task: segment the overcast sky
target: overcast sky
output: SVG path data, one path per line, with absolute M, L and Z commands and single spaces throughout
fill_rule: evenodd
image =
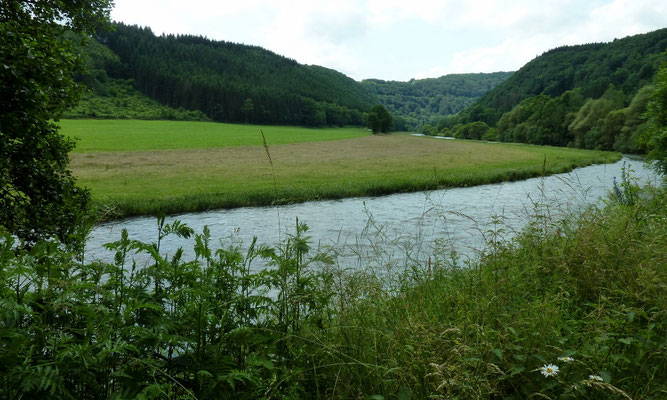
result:
M 369 78 L 404 81 L 456 73 L 514 71 L 541 53 L 561 45 L 607 41 L 667 27 L 667 0 L 475 0 L 463 1 L 441 0 L 356 0 L 115 0 L 116 7 L 112 12 L 112 20 L 151 27 L 154 33 L 195 34 L 218 40 L 257 45 L 305 64 L 315 64 L 335 69 L 357 80 Z

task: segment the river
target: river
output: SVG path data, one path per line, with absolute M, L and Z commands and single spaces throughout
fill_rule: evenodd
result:
M 623 165 L 633 169 L 632 175 L 642 184 L 650 183 L 656 185 L 659 181 L 655 174 L 640 161 L 625 157 L 617 163 L 588 166 L 566 173 L 514 182 L 383 196 L 312 202 L 281 206 L 242 208 L 167 216 L 167 224 L 179 219 L 200 234 L 204 226 L 208 225 L 216 249 L 233 241 L 249 243 L 255 235 L 262 244 L 275 245 L 289 234 L 294 234 L 296 218 L 308 225 L 313 247 L 329 246 L 337 250 L 339 264 L 347 268 L 372 267 L 385 267 L 400 268 L 419 263 L 424 266 L 434 254 L 446 255 L 457 254 L 463 259 L 473 259 L 483 247 L 490 231 L 499 232 L 500 238 L 509 239 L 524 226 L 532 215 L 548 213 L 557 217 L 597 201 L 612 189 L 614 177 L 620 182 Z M 141 217 L 101 224 L 94 228 L 86 245 L 86 259 L 113 260 L 113 254 L 103 248 L 103 244 L 118 240 L 123 229 L 127 229 L 130 238 L 147 242 L 157 240 L 157 226 L 155 217 Z M 178 247 L 184 247 L 186 257 L 193 257 L 193 240 L 167 236 L 161 244 L 162 253 L 173 254 Z M 139 264 L 147 262 L 146 258 L 138 255 L 136 259 Z

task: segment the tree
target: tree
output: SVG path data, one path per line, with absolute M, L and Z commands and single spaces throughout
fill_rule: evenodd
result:
M 486 133 L 489 129 L 489 126 L 485 122 L 476 121 L 468 124 L 457 126 L 452 129 L 454 137 L 458 139 L 465 139 L 480 140 Z
M 89 197 L 87 191 L 76 187 L 75 180 L 68 169 L 69 152 L 75 144 L 60 134 L 55 123 L 64 110 L 76 104 L 80 91 L 74 77 L 83 73 L 85 64 L 75 53 L 71 44 L 65 36 L 68 31 L 76 33 L 81 40 L 107 21 L 111 5 L 111 0 L 73 1 L 66 2 L 3 0 L 0 4 L 0 101 L 0 205 L 0 224 L 17 236 L 30 242 L 41 238 L 55 236 L 65 241 L 70 237 L 76 220 L 86 208 Z
M 246 125 L 248 122 L 248 114 L 253 111 L 255 107 L 254 104 L 253 100 L 251 98 L 247 98 L 244 102 L 241 108 L 241 110 L 245 115 L 245 119 Z
M 603 134 L 602 129 L 605 119 L 610 112 L 614 110 L 622 109 L 624 105 L 623 93 L 610 86 L 599 99 L 589 99 L 578 111 L 568 129 L 574 138 L 575 146 L 580 148 L 612 150 L 612 148 L 603 148 L 603 144 L 613 145 L 613 138 L 610 140 L 603 141 L 602 136 Z
M 655 91 L 648 107 L 648 113 L 650 120 L 650 130 L 651 136 L 648 142 L 649 151 L 647 155 L 647 160 L 655 161 L 655 169 L 665 177 L 667 177 L 667 63 L 661 67 L 655 78 Z
M 380 104 L 373 106 L 367 116 L 367 124 L 368 128 L 372 130 L 373 134 L 390 132 L 393 127 L 393 118 L 389 113 L 384 106 Z

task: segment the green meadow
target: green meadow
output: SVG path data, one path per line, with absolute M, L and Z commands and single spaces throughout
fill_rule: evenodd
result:
M 207 122 L 126 120 L 61 120 L 59 123 L 62 133 L 77 140 L 76 153 L 101 152 L 117 152 L 176 149 L 208 149 L 238 146 L 262 146 L 261 130 L 265 132 L 267 139 L 273 144 L 301 143 L 306 142 L 334 140 L 366 136 L 370 134 L 365 128 L 321 128 L 315 129 L 290 126 L 269 126 L 230 124 Z
M 618 153 L 517 144 L 476 142 L 467 140 L 447 140 L 398 134 L 375 136 L 360 128 L 311 129 L 280 126 L 236 125 L 196 122 L 141 121 L 62 121 L 62 133 L 80 138 L 78 148 L 71 156 L 71 167 L 80 184 L 91 189 L 94 201 L 102 207 L 106 219 L 163 212 L 174 213 L 246 206 L 257 206 L 314 200 L 375 195 L 492 183 L 563 172 L 594 163 L 614 162 L 621 157 Z M 268 146 L 264 146 L 260 129 L 264 134 Z

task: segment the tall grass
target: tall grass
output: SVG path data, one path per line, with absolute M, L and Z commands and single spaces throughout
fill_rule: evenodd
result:
M 260 206 L 312 200 L 376 195 L 500 182 L 569 171 L 579 166 L 617 161 L 621 155 L 616 153 L 525 145 L 477 143 L 466 141 L 444 141 L 398 134 L 378 137 L 360 128 L 324 128 L 318 129 L 282 126 L 263 127 L 202 122 L 115 120 L 61 120 L 62 132 L 67 136 L 79 138 L 70 166 L 79 183 L 90 189 L 94 201 L 102 210 L 103 217 L 109 219 L 163 212 L 168 214 L 245 206 Z M 264 150 L 268 142 L 274 159 L 269 168 Z
M 115 263 L 85 262 L 55 242 L 41 242 L 28 249 L 8 234 L 0 234 L 0 398 L 155 399 L 269 399 L 374 399 L 605 398 L 662 399 L 667 391 L 667 221 L 665 189 L 638 189 L 625 175 L 606 204 L 591 207 L 577 215 L 557 219 L 537 208 L 531 223 L 512 241 L 504 241 L 501 220 L 486 235 L 489 245 L 478 262 L 466 261 L 445 252 L 436 252 L 429 261 L 379 275 L 374 268 L 350 270 L 338 268 L 334 249 L 312 249 L 307 226 L 299 221 L 280 246 L 268 247 L 255 238 L 245 252 L 235 240 L 213 244 L 207 227 L 199 234 L 179 222 L 157 218 L 155 242 L 135 242 L 124 232 L 119 240 L 106 246 L 115 254 Z M 165 255 L 160 245 L 167 236 L 195 237 L 195 259 L 185 260 L 181 250 Z M 133 260 L 136 253 L 147 254 L 152 261 L 142 265 Z M 261 260 L 268 268 L 256 274 L 251 266 Z
M 259 206 L 360 196 L 375 196 L 395 193 L 486 184 L 570 171 L 574 168 L 595 163 L 613 162 L 620 158 L 619 154 L 571 149 L 464 142 L 460 141 L 444 143 L 431 139 L 398 136 L 372 137 L 340 141 L 285 145 L 275 145 L 266 137 L 271 148 L 272 164 L 268 164 L 263 146 L 235 149 L 133 153 L 108 153 L 77 155 L 72 159 L 72 167 L 80 182 L 91 189 L 95 203 L 110 211 L 108 218 L 159 213 L 174 213 L 246 206 Z
M 576 217 L 558 221 L 541 214 L 512 242 L 497 240 L 498 230 L 488 232 L 489 247 L 478 263 L 469 264 L 445 255 L 436 259 L 433 266 L 421 274 L 405 273 L 399 290 L 389 291 L 372 275 L 355 272 L 347 277 L 345 290 L 338 293 L 335 325 L 325 332 L 313 329 L 304 335 L 317 344 L 321 385 L 330 389 L 326 397 L 335 398 L 478 398 L 663 398 L 667 389 L 667 267 L 667 214 L 665 210 L 665 189 L 643 193 L 632 202 L 624 201 L 637 188 L 626 184 L 622 197 L 616 196 L 603 207 L 592 207 Z M 549 364 L 557 365 L 561 371 L 555 376 L 542 376 L 540 369 Z

